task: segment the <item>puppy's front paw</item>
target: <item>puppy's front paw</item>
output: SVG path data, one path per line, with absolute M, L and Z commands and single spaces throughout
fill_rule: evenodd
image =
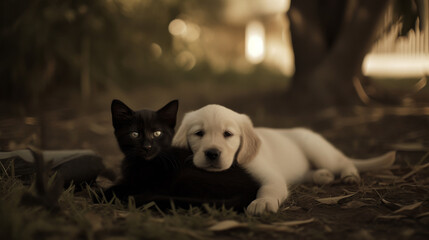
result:
M 349 175 L 342 177 L 341 181 L 347 184 L 358 184 L 360 181 L 360 176 L 358 175 Z
M 358 171 L 355 167 L 351 167 L 353 168 L 344 169 L 341 173 L 341 179 L 344 183 L 349 184 L 356 184 L 360 182 L 360 177 Z
M 333 182 L 335 178 L 334 174 L 330 171 L 326 169 L 319 169 L 314 172 L 312 177 L 315 184 L 322 185 L 329 184 Z
M 247 208 L 247 212 L 252 215 L 260 215 L 264 213 L 265 212 L 272 212 L 274 213 L 278 211 L 279 207 L 279 202 L 277 199 L 273 198 L 258 198 L 251 202 Z

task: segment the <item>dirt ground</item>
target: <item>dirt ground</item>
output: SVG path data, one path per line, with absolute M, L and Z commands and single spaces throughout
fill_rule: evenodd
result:
M 135 109 L 146 108 L 156 109 L 173 98 L 180 98 L 179 120 L 185 112 L 202 106 L 208 103 L 219 103 L 249 115 L 257 126 L 283 127 L 306 126 L 320 133 L 349 156 L 359 158 L 371 157 L 392 150 L 398 151 L 395 165 L 390 170 L 362 173 L 362 183 L 357 186 L 348 186 L 339 181 L 327 186 L 319 186 L 304 184 L 293 187 L 290 196 L 279 213 L 268 216 L 241 218 L 237 221 L 250 222 L 251 227 L 242 225 L 238 226 L 230 225 L 224 229 L 212 232 L 207 238 L 233 239 L 411 239 L 429 239 L 429 109 L 424 107 L 374 106 L 357 106 L 340 112 L 334 109 L 295 112 L 285 109 L 285 104 L 278 99 L 276 93 L 268 92 L 225 92 L 214 90 L 207 86 L 208 90 L 200 92 L 189 97 L 189 93 L 182 89 L 168 90 L 160 88 L 153 88 L 144 95 L 139 92 L 118 92 L 100 96 L 92 103 L 90 108 L 82 108 L 78 100 L 52 102 L 42 113 L 1 115 L 0 120 L 0 150 L 4 151 L 24 148 L 31 144 L 46 149 L 92 149 L 102 156 L 107 166 L 117 168 L 122 157 L 114 139 L 109 109 L 112 98 L 119 98 Z M 278 227 L 277 223 L 297 220 L 309 220 L 305 223 L 296 223 L 289 227 Z M 101 234 L 95 239 L 103 239 L 107 234 Z M 189 234 L 190 238 L 199 238 L 199 235 Z

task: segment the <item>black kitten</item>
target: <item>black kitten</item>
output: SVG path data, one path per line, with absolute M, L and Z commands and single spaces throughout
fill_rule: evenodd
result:
M 138 205 L 154 201 L 162 208 L 170 207 L 170 200 L 173 200 L 176 206 L 181 207 L 198 206 L 204 203 L 210 203 L 218 206 L 223 204 L 227 207 L 242 210 L 255 198 L 259 185 L 240 167 L 236 166 L 222 172 L 209 172 L 196 168 L 192 163 L 192 152 L 187 149 L 175 148 L 170 145 L 174 134 L 178 104 L 177 100 L 172 101 L 157 111 L 146 110 L 134 111 L 118 100 L 113 100 L 111 108 L 113 124 L 115 131 L 115 135 L 121 150 L 125 156 L 121 166 L 122 178 L 118 184 L 108 189 L 105 193 L 107 198 L 111 198 L 114 193 L 120 200 L 125 200 L 130 196 L 134 197 Z

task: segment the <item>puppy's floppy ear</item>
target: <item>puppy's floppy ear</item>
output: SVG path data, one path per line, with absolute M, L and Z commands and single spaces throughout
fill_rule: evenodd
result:
M 244 164 L 249 162 L 255 157 L 259 150 L 261 144 L 261 140 L 260 139 L 257 135 L 255 131 L 252 123 L 250 119 L 247 115 L 241 114 L 240 117 L 241 117 L 240 122 L 239 121 L 242 134 L 241 141 L 241 146 L 239 151 L 237 155 L 237 162 L 240 164 Z
M 188 147 L 187 133 L 189 128 L 191 124 L 192 115 L 192 112 L 188 113 L 186 113 L 176 133 L 173 138 L 172 143 L 173 146 L 186 148 L 187 147 Z

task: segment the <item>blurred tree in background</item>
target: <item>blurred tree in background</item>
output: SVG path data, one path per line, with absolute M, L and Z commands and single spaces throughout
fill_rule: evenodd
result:
M 131 88 L 140 83 L 166 83 L 170 86 L 184 79 L 203 79 L 215 76 L 219 84 L 232 79 L 244 79 L 242 86 L 263 82 L 268 86 L 276 78 L 286 83 L 281 86 L 287 86 L 289 73 L 277 71 L 278 66 L 292 63 L 284 59 L 274 64 L 270 63 L 268 51 L 279 60 L 279 55 L 293 54 L 286 52 L 289 31 L 285 19 L 286 6 L 280 9 L 279 4 L 285 5 L 288 1 L 236 0 L 184 0 L 61 0 L 43 1 L 3 0 L 1 14 L 0 100 L 20 102 L 34 106 L 40 105 L 41 97 L 57 94 L 79 94 L 85 100 L 103 90 L 116 87 Z M 292 0 L 288 13 L 295 64 L 295 74 L 287 95 L 294 101 L 283 101 L 292 105 L 299 103 L 308 106 L 315 105 L 328 106 L 348 103 L 357 100 L 352 78 L 360 74 L 362 61 L 374 41 L 378 23 L 389 0 L 305 0 Z M 255 20 L 264 24 L 266 45 L 265 62 L 252 64 L 246 60 L 244 52 L 246 25 Z M 404 32 L 414 27 L 417 10 L 409 5 L 422 0 L 404 1 L 396 0 L 399 9 L 396 21 L 404 21 Z M 232 9 L 229 17 L 242 20 L 228 21 L 225 13 L 228 6 Z M 267 42 L 272 35 L 277 35 L 275 44 Z M 188 30 L 187 35 L 183 34 L 184 28 Z M 263 69 L 270 64 L 272 69 Z
M 288 92 L 291 98 L 299 98 L 302 104 L 309 106 L 314 105 L 323 107 L 355 104 L 359 101 L 352 78 L 362 76 L 362 62 L 378 37 L 377 33 L 388 30 L 393 25 L 400 21 L 402 28 L 398 37 L 404 36 L 411 30 L 416 28 L 416 18 L 424 19 L 423 0 L 412 0 L 408 1 L 398 0 L 393 1 L 385 0 L 351 0 L 347 1 L 341 0 L 291 0 L 291 5 L 287 15 L 290 21 L 290 28 L 295 61 L 295 72 L 291 87 Z M 394 16 L 387 28 L 383 29 L 381 19 L 386 18 L 384 14 L 389 4 L 393 4 Z M 420 29 L 424 22 L 420 19 Z
M 112 82 L 121 83 L 138 79 L 145 79 L 149 76 L 166 74 L 165 68 L 169 64 L 161 64 L 162 59 L 157 59 L 154 55 L 153 44 L 167 51 L 171 45 L 171 38 L 167 30 L 168 24 L 178 12 L 179 1 L 162 0 L 158 1 L 140 1 L 128 7 L 121 1 L 95 0 L 91 1 L 75 0 L 34 1 L 6 0 L 2 3 L 1 44 L 1 99 L 8 99 L 37 101 L 41 94 L 52 94 L 52 90 L 56 89 L 60 86 L 68 88 L 72 91 L 77 89 L 85 97 L 92 91 L 105 87 Z
M 222 12 L 224 1 L 196 0 L 181 1 L 177 0 L 97 0 L 90 1 L 76 0 L 31 1 L 6 0 L 2 2 L 0 77 L 0 99 L 4 102 L 19 102 L 33 106 L 40 105 L 41 98 L 52 95 L 80 94 L 84 100 L 107 88 L 134 88 L 136 84 L 149 83 L 173 85 L 183 79 L 203 79 L 214 72 L 207 59 L 211 58 L 227 67 L 231 66 L 228 53 L 219 59 L 220 50 L 207 47 L 206 42 L 217 43 L 216 47 L 230 45 L 229 50 L 242 52 L 241 45 L 236 43 L 231 44 L 231 39 L 238 39 L 244 42 L 244 27 L 233 27 L 225 31 L 218 26 L 213 33 L 210 27 L 206 28 L 207 35 L 203 40 L 195 41 L 186 36 L 175 36 L 168 28 L 173 19 L 182 18 L 181 22 L 202 32 L 203 25 L 222 25 Z M 237 32 L 233 37 L 227 37 L 220 40 L 219 29 L 227 34 Z M 222 72 L 228 76 L 229 67 Z

